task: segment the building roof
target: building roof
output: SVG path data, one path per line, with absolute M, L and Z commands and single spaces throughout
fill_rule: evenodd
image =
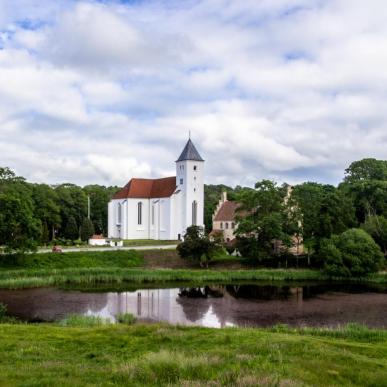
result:
M 235 213 L 240 204 L 234 201 L 225 201 L 221 206 L 213 220 L 216 221 L 234 221 L 235 219 Z
M 198 161 L 204 161 L 197 150 L 190 138 L 189 139 L 177 161 L 178 162 L 187 160 Z
M 168 178 L 154 179 L 148 179 L 134 178 L 129 181 L 124 187 L 113 196 L 113 199 L 138 198 L 160 198 L 169 197 L 175 192 L 176 188 L 176 177 L 166 177 Z

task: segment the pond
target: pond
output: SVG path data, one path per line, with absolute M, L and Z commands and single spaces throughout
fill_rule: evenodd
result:
M 210 327 L 244 326 L 255 327 L 268 327 L 277 324 L 286 324 L 293 326 L 334 327 L 352 322 L 364 324 L 370 327 L 387 328 L 387 288 L 358 285 L 305 284 L 296 285 L 292 284 L 271 285 L 257 284 L 213 284 L 196 286 L 179 284 L 169 288 L 135 289 L 101 291 L 97 289 L 79 290 L 46 288 L 22 290 L 0 290 L 0 303 L 7 304 L 8 314 L 23 320 L 32 322 L 57 321 L 70 314 L 94 315 L 112 319 L 119 313 L 132 313 L 141 321 L 165 321 L 173 324 L 196 325 Z

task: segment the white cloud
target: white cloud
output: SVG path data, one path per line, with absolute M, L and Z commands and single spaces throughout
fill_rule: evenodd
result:
M 387 8 L 383 0 L 372 0 L 366 4 L 359 0 L 320 1 L 316 0 L 236 1 L 220 0 L 122 3 L 118 2 L 25 0 L 5 0 L 0 3 L 0 142 L 0 165 L 8 165 L 32 180 L 49 182 L 72 181 L 79 183 L 123 184 L 133 175 L 146 177 L 171 174 L 177 157 L 191 128 L 194 141 L 207 162 L 207 182 L 252 185 L 256 180 L 269 177 L 294 182 L 310 179 L 337 183 L 349 162 L 364 157 L 384 158 L 387 144 L 387 113 L 384 107 L 387 87 Z

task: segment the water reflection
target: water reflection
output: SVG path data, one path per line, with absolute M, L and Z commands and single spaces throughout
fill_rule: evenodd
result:
M 296 326 L 335 326 L 351 322 L 357 322 L 373 327 L 387 327 L 387 297 L 385 289 L 375 289 L 366 287 L 343 285 L 274 286 L 268 285 L 242 285 L 229 284 L 165 289 L 143 289 L 120 292 L 106 292 L 102 293 L 60 290 L 56 289 L 37 289 L 14 291 L 0 291 L 0 302 L 7 304 L 9 313 L 21 319 L 31 321 L 53 321 L 58 320 L 72 313 L 101 316 L 112 319 L 119 313 L 131 313 L 144 321 L 166 321 L 174 324 L 197 325 L 213 327 L 238 326 L 270 326 L 280 323 Z

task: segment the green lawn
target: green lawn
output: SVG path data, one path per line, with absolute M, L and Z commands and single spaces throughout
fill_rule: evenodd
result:
M 118 267 L 125 268 L 139 266 L 143 263 L 143 259 L 141 253 L 133 250 L 119 250 L 115 251 L 88 252 L 86 251 L 78 252 L 54 253 L 19 254 L 0 255 L 0 269 L 53 269 L 76 268 L 105 268 Z
M 254 386 L 292 386 L 307 385 L 322 386 L 333 385 L 340 386 L 359 385 L 385 386 L 387 379 L 387 331 L 371 331 L 357 326 L 337 331 L 307 329 L 303 331 L 286 329 L 215 329 L 179 327 L 164 325 L 114 325 L 78 328 L 49 325 L 21 325 L 0 324 L 0 385 L 46 386 L 137 385 L 159 386 L 163 385 L 186 386 L 211 385 Z

